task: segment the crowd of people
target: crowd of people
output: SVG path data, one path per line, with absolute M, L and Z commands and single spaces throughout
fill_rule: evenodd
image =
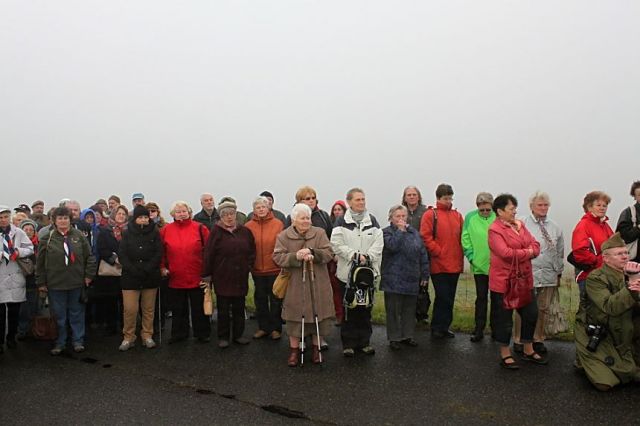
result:
M 558 331 L 558 289 L 565 265 L 565 244 L 562 229 L 549 216 L 550 196 L 539 190 L 528 199 L 528 214 L 517 215 L 518 201 L 513 195 L 479 192 L 475 209 L 464 216 L 453 207 L 453 187 L 442 183 L 435 189 L 435 203 L 427 207 L 417 186 L 405 187 L 400 203 L 390 207 L 385 228 L 367 209 L 364 189 L 352 188 L 326 212 L 320 208 L 315 189 L 304 185 L 295 194 L 295 204 L 288 215 L 273 208 L 274 195 L 266 190 L 256 197 L 248 216 L 239 211 L 233 197 L 223 197 L 217 205 L 211 193 L 200 196 L 201 210 L 195 214 L 187 201 L 175 201 L 169 211 L 172 221 L 166 222 L 157 203 L 145 201 L 143 193 L 133 193 L 130 209 L 115 194 L 83 210 L 78 202 L 67 198 L 46 212 L 43 200 L 11 208 L 0 205 L 0 237 L 4 246 L 0 263 L 0 354 L 30 336 L 44 299 L 49 304 L 56 331 L 51 355 L 60 355 L 70 343 L 73 352 L 85 351 L 86 326 L 108 335 L 122 334 L 120 352 L 135 347 L 139 320 L 141 345 L 152 350 L 167 318 L 171 318 L 170 344 L 194 338 L 201 343 L 211 342 L 212 292 L 217 310 L 217 344 L 220 348 L 251 343 L 245 335 L 245 304 L 251 275 L 258 328 L 252 338 L 279 340 L 285 332 L 289 345 L 288 366 L 303 364 L 307 342 L 311 342 L 310 362 L 321 364 L 327 336 L 339 325 L 343 356 L 373 355 L 371 315 L 377 282 L 384 293 L 388 347 L 394 351 L 419 345 L 414 338 L 418 305 L 429 310 L 428 284 L 431 279 L 435 296 L 431 321 L 431 338 L 446 340 L 457 336 L 451 329 L 457 285 L 466 257 L 476 286 L 475 325 L 469 340 L 479 343 L 488 331 L 499 347 L 500 367 L 517 371 L 523 362 L 544 365 L 550 361 L 546 338 Z M 640 238 L 640 180 L 631 185 L 632 204 L 621 212 L 615 234 L 606 215 L 610 197 L 599 190 L 586 194 L 583 201 L 584 215 L 573 229 L 568 260 L 573 266 L 581 298 L 575 324 L 576 368 L 583 370 L 596 388 L 604 392 L 621 383 L 640 380 L 640 344 L 640 254 L 637 249 Z

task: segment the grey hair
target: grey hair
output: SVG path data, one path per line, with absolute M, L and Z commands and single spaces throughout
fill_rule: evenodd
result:
M 360 189 L 362 188 L 354 187 L 347 192 L 346 196 L 346 200 L 349 201 L 352 199 L 354 194 L 356 193 L 360 193 L 365 194 L 364 190 Z
M 209 197 L 209 196 L 213 198 L 214 198 L 213 194 L 209 193 L 205 193 L 201 194 L 200 198 L 200 202 L 202 202 L 205 197 Z M 215 202 L 215 199 L 214 200 Z
M 388 219 L 390 223 L 392 218 L 392 217 L 395 212 L 399 210 L 402 210 L 406 212 L 408 211 L 406 207 L 405 206 L 400 204 L 395 204 L 397 205 L 393 205 L 389 210 L 388 215 Z
M 254 199 L 252 206 L 255 210 L 255 207 L 259 204 L 264 204 L 268 207 L 270 202 L 269 201 L 266 197 L 262 196 L 258 196 L 258 197 Z
M 493 204 L 494 199 L 492 195 L 493 194 L 491 194 L 487 192 L 481 192 L 477 194 L 476 199 L 476 205 L 484 204 L 486 203 Z
M 312 212 L 310 207 L 307 205 L 303 203 L 298 203 L 293 206 L 293 207 L 290 214 L 291 218 L 292 221 L 296 220 L 301 213 L 305 213 L 309 215 L 310 218 L 312 213 Z
M 81 206 L 79 202 L 76 200 L 71 199 L 67 199 L 65 200 L 64 201 L 64 205 L 63 203 L 62 207 L 67 207 L 70 205 L 76 205 L 79 207 Z
M 186 201 L 182 201 L 180 200 L 173 203 L 170 210 L 170 214 L 173 218 L 174 217 L 177 207 L 185 207 L 189 213 L 189 217 L 191 217 L 193 212 L 192 209 Z
M 530 196 L 529 201 L 529 207 L 533 206 L 534 202 L 537 200 L 541 200 L 550 204 L 550 199 L 549 194 L 543 191 L 537 190 Z

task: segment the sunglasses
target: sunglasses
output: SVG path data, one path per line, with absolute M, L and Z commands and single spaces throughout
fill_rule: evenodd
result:
M 306 201 L 314 200 L 317 198 L 314 196 L 311 197 L 306 197 L 302 199 Z
M 489 208 L 486 209 L 478 209 L 479 212 L 484 212 L 482 213 L 490 212 L 493 210 Z

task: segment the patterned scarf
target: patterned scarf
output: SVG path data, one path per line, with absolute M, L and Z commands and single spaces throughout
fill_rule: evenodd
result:
M 15 261 L 18 257 L 19 253 L 14 247 L 12 239 L 10 237 L 10 231 L 12 227 L 8 226 L 4 229 L 0 230 L 0 234 L 2 235 L 2 242 L 3 246 L 2 257 L 5 261 L 7 265 L 11 259 Z
M 75 261 L 75 253 L 73 252 L 73 248 L 71 244 L 70 243 L 68 236 L 68 231 L 64 233 L 63 234 L 63 245 L 65 257 L 65 265 L 68 266 L 69 264 L 73 264 Z
M 543 238 L 545 241 L 549 249 L 551 249 L 551 250 L 555 248 L 555 244 L 548 232 L 544 223 L 544 218 L 538 218 L 537 223 L 540 228 Z

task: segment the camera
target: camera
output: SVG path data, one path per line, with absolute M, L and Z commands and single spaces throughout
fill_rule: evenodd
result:
M 587 334 L 590 338 L 586 347 L 588 351 L 595 352 L 599 344 L 607 335 L 607 328 L 603 325 L 596 325 L 588 324 L 586 330 Z

